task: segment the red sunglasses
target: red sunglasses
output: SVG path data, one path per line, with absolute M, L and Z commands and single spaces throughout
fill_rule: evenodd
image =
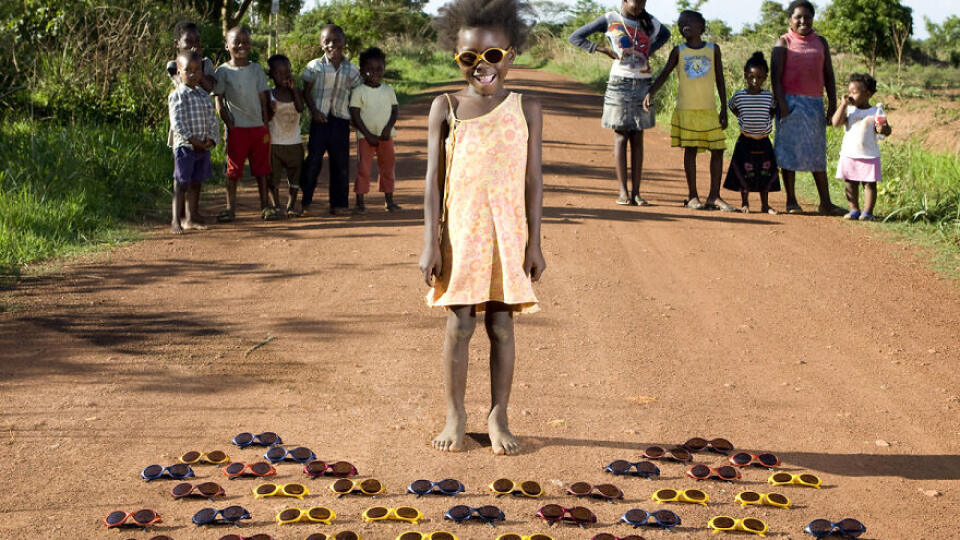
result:
M 348 462 L 344 461 L 338 461 L 331 464 L 321 460 L 313 460 L 306 464 L 303 469 L 304 473 L 312 478 L 323 476 L 347 477 L 357 475 L 358 471 L 355 466 Z
M 206 482 L 196 485 L 186 482 L 175 485 L 171 490 L 171 495 L 174 499 L 178 499 L 195 496 L 203 497 L 211 500 L 215 497 L 226 495 L 224 489 L 218 484 L 214 482 Z
M 228 534 L 223 536 L 218 540 L 275 540 L 271 535 L 263 533 L 259 533 L 248 537 L 242 536 L 238 534 Z
M 717 468 L 710 467 L 702 464 L 692 465 L 686 472 L 686 475 L 697 480 L 704 480 L 712 478 L 716 478 L 727 481 L 733 481 L 741 478 L 741 474 L 739 470 L 732 466 L 728 465 L 724 465 Z
M 734 446 L 729 440 L 722 438 L 717 438 L 709 440 L 699 437 L 694 437 L 685 442 L 682 447 L 692 452 L 697 452 L 706 449 L 722 454 L 726 454 L 733 450 Z
M 536 516 L 544 520 L 550 525 L 563 521 L 570 522 L 583 528 L 586 524 L 592 524 L 597 522 L 597 517 L 593 512 L 585 507 L 579 506 L 570 508 L 566 508 L 556 504 L 549 504 L 542 507 L 537 511 Z
M 247 475 L 258 477 L 272 476 L 276 474 L 276 469 L 269 463 L 263 461 L 250 464 L 242 462 L 235 462 L 222 469 L 224 475 L 231 479 Z
M 149 509 L 142 509 L 135 512 L 130 513 L 120 510 L 113 511 L 103 519 L 103 523 L 107 528 L 120 527 L 126 525 L 137 526 L 146 528 L 162 521 L 160 515 L 154 511 Z M 129 519 L 133 523 L 126 523 Z

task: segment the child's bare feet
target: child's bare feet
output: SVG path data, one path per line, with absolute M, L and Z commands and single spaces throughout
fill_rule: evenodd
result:
M 184 234 L 184 231 L 179 220 L 173 220 L 171 224 L 171 233 L 176 235 L 180 235 Z
M 454 452 L 458 452 L 463 450 L 465 436 L 466 422 L 466 412 L 460 412 L 455 414 L 448 414 L 446 424 L 443 430 L 433 439 L 432 444 L 434 448 L 441 451 Z
M 207 230 L 207 226 L 206 226 L 199 222 L 192 220 L 184 220 L 181 222 L 183 230 Z
M 488 429 L 491 442 L 492 450 L 495 455 L 509 455 L 517 453 L 520 449 L 520 443 L 513 434 L 509 431 L 506 411 L 498 406 L 495 406 L 491 411 L 488 417 Z

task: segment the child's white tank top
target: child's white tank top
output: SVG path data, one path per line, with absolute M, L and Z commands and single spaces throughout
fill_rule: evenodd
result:
M 273 91 L 270 91 L 271 107 L 275 107 L 274 114 L 269 123 L 270 136 L 272 145 L 285 145 L 302 144 L 302 139 L 300 133 L 300 117 L 301 113 L 296 110 L 295 105 L 293 101 L 287 102 L 277 100 Z

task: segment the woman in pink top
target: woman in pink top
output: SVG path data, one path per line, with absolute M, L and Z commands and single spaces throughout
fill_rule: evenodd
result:
M 788 7 L 790 30 L 777 41 L 772 54 L 772 84 L 778 107 L 778 118 L 776 124 L 775 153 L 778 164 L 781 168 L 787 198 L 786 209 L 788 213 L 802 213 L 795 194 L 795 171 L 812 171 L 820 199 L 819 212 L 831 215 L 842 215 L 845 211 L 831 202 L 826 171 L 826 128 L 836 109 L 836 83 L 827 40 L 813 31 L 814 6 L 807 0 L 794 0 Z M 823 93 L 825 88 L 827 96 L 827 112 L 824 112 Z

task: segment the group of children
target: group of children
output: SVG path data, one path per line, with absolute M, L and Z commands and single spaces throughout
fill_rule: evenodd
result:
M 377 157 L 379 190 L 384 193 L 387 211 L 401 210 L 393 198 L 395 180 L 394 127 L 399 110 L 394 90 L 383 81 L 386 57 L 381 49 L 372 47 L 359 54 L 359 68 L 344 57 L 345 35 L 340 27 L 329 23 L 321 29 L 320 37 L 325 56 L 310 61 L 301 76 L 303 91 L 296 84 L 289 59 L 281 54 L 267 59 L 268 72 L 250 58 L 252 44 L 249 30 L 238 26 L 228 31 L 225 44 L 231 60 L 215 68 L 212 61 L 204 56 L 196 24 L 187 22 L 177 25 L 175 44 L 179 56 L 166 66 L 175 87 L 168 97 L 170 132 L 168 143 L 174 151 L 174 186 L 172 232 L 181 235 L 184 230 L 205 228 L 197 210 L 201 184 L 211 177 L 210 149 L 221 141 L 217 114 L 225 126 L 227 166 L 226 175 L 227 207 L 216 217 L 221 223 L 235 220 L 237 184 L 247 161 L 257 182 L 262 219 L 271 220 L 309 214 L 325 153 L 329 162 L 331 214 L 347 213 L 349 201 L 349 158 L 351 126 L 358 132 L 359 167 L 355 187 L 357 213 L 366 213 L 364 195 L 369 192 L 373 159 Z M 305 158 L 300 127 L 301 114 L 308 107 L 311 117 L 307 154 Z M 279 187 L 283 175 L 287 175 L 289 194 L 285 210 L 281 210 Z M 296 209 L 296 199 L 302 189 L 301 210 Z M 272 90 L 267 83 L 267 74 L 274 82 Z M 209 96 L 215 95 L 216 110 Z
M 878 109 L 869 104 L 877 83 L 869 74 L 851 74 L 847 93 L 837 108 L 833 70 L 826 41 L 812 30 L 813 6 L 806 0 L 795 0 L 788 8 L 790 28 L 774 49 L 774 92 L 762 89 L 770 70 L 762 52 L 755 52 L 743 67 L 746 86 L 727 101 L 720 46 L 703 39 L 705 19 L 698 11 L 682 10 L 676 24 L 685 41 L 671 50 L 666 64 L 653 81 L 648 57 L 669 40 L 670 32 L 645 10 L 645 0 L 623 0 L 619 12 L 611 11 L 575 31 L 568 40 L 588 52 L 602 52 L 613 59 L 604 102 L 602 125 L 615 131 L 614 154 L 620 193 L 616 204 L 644 206 L 648 204 L 639 191 L 643 157 L 642 133 L 654 125 L 653 97 L 676 69 L 678 82 L 676 104 L 671 121 L 671 146 L 684 148 L 683 160 L 689 195 L 683 204 L 692 209 L 737 210 L 720 197 L 727 108 L 737 116 L 740 132 L 722 187 L 741 193 L 741 212 L 749 212 L 748 193 L 759 192 L 762 213 L 777 214 L 768 202 L 769 191 L 779 191 L 781 168 L 787 191 L 787 212 L 801 212 L 794 190 L 795 170 L 811 170 L 820 192 L 820 212 L 828 214 L 845 213 L 831 203 L 826 183 L 825 124 L 846 128 L 836 177 L 845 179 L 849 209 L 846 219 L 872 220 L 877 184 L 881 178 L 877 136 L 890 134 L 891 129 Z M 699 198 L 696 180 L 696 155 L 710 151 L 710 190 L 704 203 Z M 631 143 L 632 160 L 631 191 L 627 190 L 626 141 Z M 603 32 L 610 46 L 595 44 L 587 39 L 591 34 Z M 858 195 L 858 185 L 864 184 L 865 204 L 861 212 Z M 776 117 L 778 132 L 776 148 L 770 139 Z M 828 99 L 826 115 L 823 110 L 823 94 L 826 89 Z M 715 103 L 717 93 L 722 104 L 718 113 Z

